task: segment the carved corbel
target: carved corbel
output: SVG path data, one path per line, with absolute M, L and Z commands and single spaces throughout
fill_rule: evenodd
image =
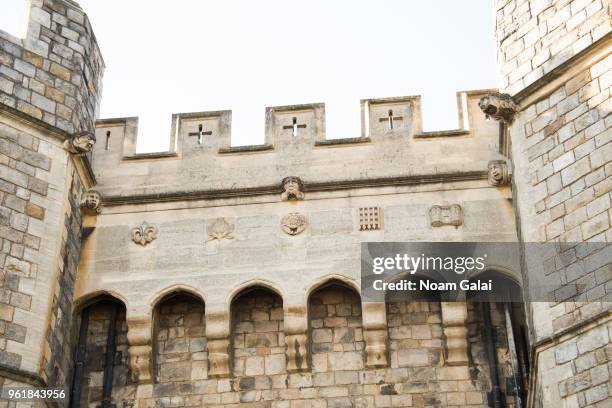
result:
M 506 123 L 511 123 L 519 109 L 519 106 L 517 105 L 509 94 L 496 92 L 489 94 L 480 99 L 479 106 L 488 119 L 489 118 Z
M 303 183 L 300 178 L 292 176 L 283 178 L 282 183 L 283 192 L 281 195 L 281 201 L 293 201 L 302 200 L 305 198 L 304 187 Z
M 501 186 L 508 185 L 511 180 L 511 175 L 507 162 L 503 160 L 497 160 L 489 162 L 488 167 L 488 182 L 493 186 Z
M 208 374 L 209 378 L 226 378 L 230 376 L 231 371 L 230 358 L 229 317 L 228 313 L 224 312 L 212 312 L 207 314 L 206 319 L 206 332 L 208 351 Z
M 81 207 L 84 213 L 90 215 L 98 215 L 101 211 L 102 203 L 101 196 L 99 192 L 95 190 L 87 190 L 83 195 L 81 201 Z
M 386 306 L 384 302 L 368 302 L 362 304 L 363 322 L 363 335 L 365 342 L 365 348 L 366 366 L 371 368 L 386 367 L 388 364 L 387 348 L 388 340 L 388 333 L 386 321 Z
M 132 374 L 132 380 L 139 384 L 146 384 L 151 382 L 152 378 L 151 373 L 152 329 L 152 321 L 148 318 L 127 319 L 128 329 L 127 336 L 129 348 L 128 347 L 130 369 Z
M 96 141 L 95 135 L 92 133 L 87 131 L 83 131 L 74 135 L 69 139 L 65 141 L 63 145 L 64 149 L 70 153 L 79 155 L 83 155 L 91 151 Z
M 307 330 L 308 326 L 307 319 L 306 307 L 302 306 L 291 306 L 286 309 L 284 317 L 285 339 L 287 363 L 286 370 L 290 373 L 308 371 L 308 339 Z
M 467 318 L 467 303 L 458 301 L 456 302 L 441 302 L 441 307 L 443 328 L 446 341 L 446 363 L 451 366 L 468 365 L 468 347 L 466 322 Z

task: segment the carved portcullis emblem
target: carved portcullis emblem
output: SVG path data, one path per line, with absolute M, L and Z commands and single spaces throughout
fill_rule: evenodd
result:
M 284 232 L 290 235 L 298 235 L 306 229 L 307 225 L 307 220 L 306 216 L 299 213 L 289 213 L 282 218 L 281 223 L 281 227 Z
M 137 244 L 142 245 L 146 245 L 151 242 L 157 238 L 158 231 L 157 227 L 150 225 L 144 222 L 138 227 L 133 228 L 131 232 L 132 240 Z
M 456 204 L 449 205 L 445 203 L 443 206 L 435 205 L 431 207 L 429 212 L 432 227 L 440 227 L 446 225 L 451 225 L 456 227 L 461 226 L 463 222 L 462 209 L 460 205 Z
M 101 202 L 101 197 L 100 193 L 95 190 L 87 190 L 83 195 L 81 201 L 81 207 L 86 214 L 92 215 L 96 215 L 100 213 L 102 205 Z
M 305 197 L 303 182 L 297 177 L 290 176 L 283 179 L 282 182 L 283 193 L 281 195 L 281 200 L 286 201 L 303 200 Z
M 365 231 L 382 230 L 382 209 L 379 207 L 360 207 L 359 210 L 359 231 Z
M 69 139 L 64 142 L 64 147 L 68 152 L 81 155 L 87 153 L 91 151 L 96 141 L 95 135 L 90 132 L 84 131 L 74 135 Z
M 506 161 L 502 160 L 497 160 L 489 162 L 488 167 L 488 182 L 493 186 L 501 186 L 509 184 L 511 176 Z
M 223 218 L 217 218 L 212 221 L 207 227 L 208 237 L 207 241 L 227 239 L 233 239 L 234 226 L 227 221 Z

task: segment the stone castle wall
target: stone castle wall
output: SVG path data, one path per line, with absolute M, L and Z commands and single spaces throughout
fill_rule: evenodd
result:
M 101 96 L 104 65 L 92 28 L 86 15 L 76 3 L 70 0 L 32 0 L 31 4 L 27 33 L 25 39 L 18 39 L 0 30 L 0 102 L 41 121 L 70 133 L 93 130 Z
M 520 109 L 508 129 L 512 143 L 513 185 L 520 237 L 523 242 L 558 242 L 560 251 L 542 265 L 526 256 L 526 281 L 552 280 L 566 286 L 554 303 L 530 304 L 532 338 L 536 345 L 534 355 L 535 370 L 532 385 L 532 403 L 547 406 L 562 404 L 569 406 L 598 406 L 608 400 L 610 391 L 604 383 L 609 381 L 610 341 L 612 334 L 610 320 L 611 296 L 610 245 L 597 252 L 582 253 L 574 244 L 583 241 L 609 243 L 612 239 L 611 210 L 612 170 L 612 124 L 610 90 L 612 74 L 610 6 L 606 1 L 497 1 L 497 24 L 498 58 L 502 91 L 512 94 Z
M 73 155 L 65 148 L 75 132 L 92 131 L 99 104 L 103 64 L 92 30 L 84 13 L 74 2 L 66 0 L 32 0 L 27 35 L 22 40 L 0 31 L 0 197 L 2 253 L 0 259 L 0 386 L 65 386 L 72 379 L 73 328 L 73 295 L 80 248 L 82 219 L 81 200 L 83 191 L 94 183 L 87 156 Z

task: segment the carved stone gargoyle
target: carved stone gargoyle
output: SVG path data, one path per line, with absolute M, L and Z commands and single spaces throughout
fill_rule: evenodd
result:
M 281 195 L 281 201 L 291 201 L 302 200 L 305 198 L 305 194 L 303 191 L 304 187 L 303 183 L 300 178 L 292 176 L 283 178 L 282 183 L 283 192 Z
M 508 185 L 511 180 L 511 174 L 509 170 L 507 162 L 503 160 L 496 160 L 488 163 L 488 182 L 493 186 L 501 186 Z
M 81 201 L 81 207 L 84 213 L 90 215 L 96 215 L 100 213 L 102 205 L 101 196 L 99 192 L 95 190 L 87 190 L 83 195 Z
M 64 149 L 73 154 L 82 155 L 87 153 L 91 151 L 96 141 L 95 135 L 92 133 L 87 131 L 83 131 L 75 134 L 69 139 L 65 141 L 63 145 Z
M 509 94 L 494 92 L 481 98 L 479 102 L 479 106 L 488 119 L 489 118 L 506 123 L 512 123 L 514 116 L 519 109 L 518 105 L 517 105 Z

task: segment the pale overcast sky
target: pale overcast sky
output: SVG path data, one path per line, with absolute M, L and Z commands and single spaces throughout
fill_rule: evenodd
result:
M 170 131 L 171 113 L 228 109 L 233 110 L 232 141 L 234 145 L 262 143 L 264 134 L 264 107 L 269 106 L 318 102 L 326 102 L 327 137 L 357 137 L 360 133 L 359 100 L 365 98 L 423 94 L 424 130 L 443 130 L 457 127 L 455 91 L 495 87 L 495 54 L 493 34 L 493 8 L 491 0 L 334 0 L 177 0 L 173 1 L 133 0 L 77 0 L 89 15 L 106 64 L 100 117 L 140 116 L 138 152 L 167 150 Z M 1 0 L 0 28 L 15 33 L 25 17 L 25 0 Z

